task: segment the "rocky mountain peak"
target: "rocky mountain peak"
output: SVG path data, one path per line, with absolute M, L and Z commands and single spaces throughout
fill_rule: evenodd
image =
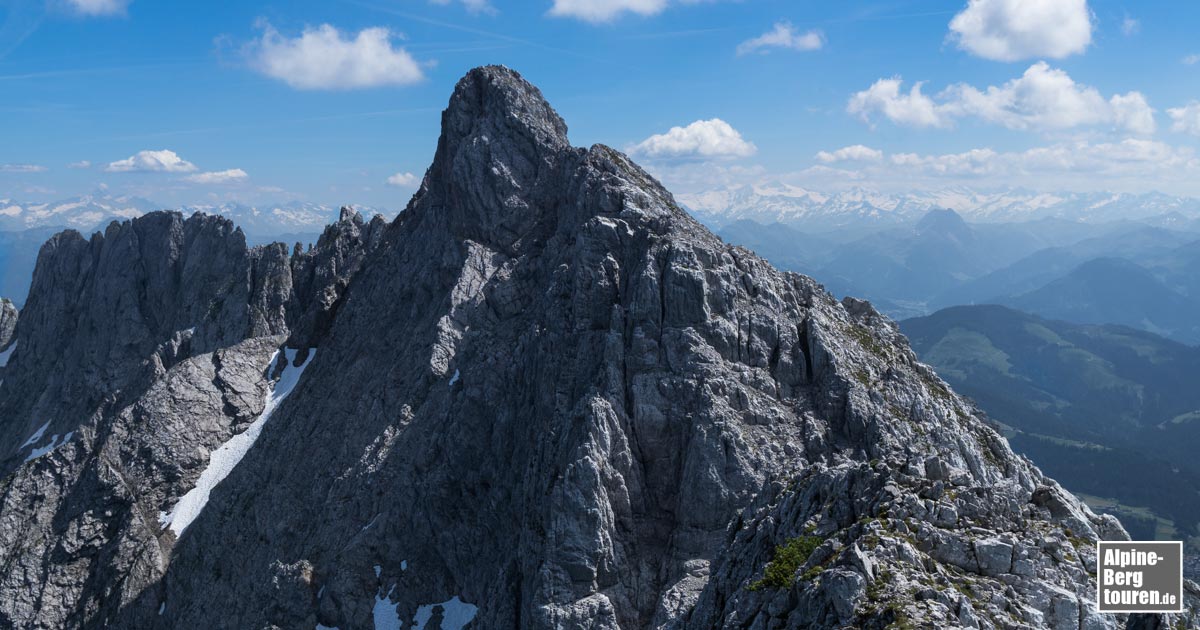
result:
M 442 118 L 442 133 L 429 175 L 414 200 L 416 206 L 425 206 L 445 222 L 456 237 L 488 243 L 507 251 L 545 215 L 559 205 L 551 189 L 569 179 L 570 156 L 576 155 L 568 142 L 566 125 L 537 89 L 514 71 L 502 66 L 488 66 L 472 70 L 458 83 Z
M 524 79 L 519 73 L 504 66 L 493 65 L 476 68 L 468 72 L 457 84 L 442 118 L 442 147 L 453 150 L 465 142 L 526 142 L 548 151 L 560 151 L 568 147 L 566 124 L 545 99 L 539 89 Z
M 23 380 L 0 384 L 11 474 L 0 479 L 0 627 L 424 628 L 682 630 L 712 628 L 1048 627 L 1116 630 L 1118 620 L 1095 613 L 1095 540 L 1127 537 L 1114 518 L 1096 516 L 1012 451 L 969 404 L 918 361 L 896 326 L 865 302 L 836 300 L 812 279 L 778 271 L 748 250 L 730 247 L 683 213 L 667 191 L 613 149 L 576 149 L 566 139 L 566 127 L 534 87 L 506 67 L 473 69 L 455 88 L 432 165 L 421 189 L 393 224 L 343 215 L 312 248 L 289 257 L 284 245 L 188 248 L 189 235 L 218 230 L 203 217 L 137 219 L 88 242 L 77 235 L 51 242 L 63 252 L 43 257 L 38 289 L 18 324 L 16 366 Z M 228 335 L 155 361 L 175 335 L 225 308 Z M 103 374 L 54 365 L 59 356 L 96 357 Z M 146 375 L 116 396 L 95 387 L 127 374 Z M 185 303 L 202 318 L 163 319 L 165 304 Z M 170 270 L 209 280 L 182 294 Z M 25 341 L 57 336 L 72 340 L 61 352 Z

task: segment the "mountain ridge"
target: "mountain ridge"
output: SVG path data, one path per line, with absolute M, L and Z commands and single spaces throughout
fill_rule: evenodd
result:
M 126 220 L 159 210 L 176 210 L 187 216 L 197 212 L 229 218 L 248 234 L 259 238 L 289 233 L 300 234 L 319 234 L 325 226 L 337 220 L 340 206 L 300 201 L 253 204 L 230 202 L 169 206 L 135 196 L 110 194 L 101 192 L 54 201 L 32 203 L 0 199 L 0 231 L 11 232 L 45 228 L 73 229 L 85 233 L 102 230 L 109 222 Z M 363 205 L 352 205 L 354 209 L 369 218 L 377 214 L 389 217 L 393 214 L 387 209 Z
M 164 225 L 154 243 L 188 243 L 188 231 L 217 232 L 231 270 L 215 282 L 196 282 L 184 316 L 147 318 L 145 351 L 108 368 L 126 370 L 175 347 L 137 400 L 64 415 L 53 408 L 52 449 L 3 479 L 0 533 L 11 551 L 0 573 L 0 619 L 89 627 L 360 628 L 450 617 L 485 628 L 735 628 L 751 623 L 792 628 L 899 625 L 1001 627 L 1011 618 L 1031 626 L 1114 628 L 1128 620 L 1095 612 L 1092 540 L 1128 538 L 1114 518 L 1096 515 L 1021 458 L 927 367 L 919 364 L 896 326 L 861 300 L 837 301 L 809 277 L 779 272 L 748 250 L 727 246 L 685 212 L 649 174 L 611 147 L 572 148 L 564 124 L 535 87 L 509 68 L 490 66 L 471 70 L 458 84 L 445 111 L 433 165 L 404 212 L 388 224 L 343 216 L 307 263 L 280 244 L 247 250 L 227 220 L 152 214 L 109 229 L 116 235 Z M 290 337 L 302 377 L 182 535 L 165 530 L 157 517 L 200 476 L 204 452 L 262 413 L 281 366 L 269 361 Z M 29 305 L 18 321 L 17 372 L 49 359 L 39 344 L 60 336 L 42 293 L 65 295 L 94 246 L 68 236 L 44 252 Z M 59 513 L 30 508 L 29 497 L 56 487 L 88 488 L 111 470 L 111 485 L 71 496 Z M 189 416 L 196 448 L 138 432 L 140 424 Z M 171 291 L 154 291 L 137 305 L 117 305 L 71 343 L 105 342 L 104 318 L 133 306 L 144 316 Z M 295 265 L 327 264 L 329 280 L 296 294 Z M 814 537 L 808 556 L 793 567 L 775 549 Z M 202 344 L 171 344 L 177 329 L 190 323 Z M 147 258 L 146 274 L 186 268 Z M 327 314 L 326 326 L 303 327 L 312 308 Z M 0 409 L 16 403 L 8 380 L 0 386 Z M 99 581 L 89 564 L 99 554 L 109 561 Z M 35 527 L 12 527 L 33 510 Z M 771 566 L 784 583 L 763 582 Z M 117 452 L 94 467 L 105 447 Z M 70 370 L 62 388 L 79 386 Z M 30 585 L 26 575 L 55 575 Z M 103 588 L 120 576 L 120 593 Z

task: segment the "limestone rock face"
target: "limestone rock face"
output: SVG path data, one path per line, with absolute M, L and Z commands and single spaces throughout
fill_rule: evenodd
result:
M 292 259 L 282 245 L 248 249 L 240 231 L 223 218 L 198 215 L 185 219 L 177 213 L 152 213 L 125 223 L 114 223 L 88 241 L 76 232 L 59 233 L 42 248 L 27 306 L 14 331 L 16 312 L 6 300 L 0 313 L 0 345 L 8 353 L 0 395 L 0 623 L 4 627 L 104 627 L 126 605 L 159 580 L 168 565 L 175 535 L 161 520 L 197 482 L 218 448 L 246 430 L 263 411 L 272 384 L 284 366 L 271 361 L 294 327 L 317 318 L 314 296 L 346 283 L 356 267 L 342 261 L 361 256 L 365 242 L 334 239 Z M 354 214 L 327 228 L 329 232 L 360 230 L 362 219 Z M 303 327 L 303 350 L 319 343 L 320 332 Z M 303 273 L 298 294 L 292 268 Z
M 15 329 L 19 314 L 14 304 L 7 298 L 0 298 L 0 379 L 3 379 L 5 368 L 15 349 L 13 342 L 15 334 Z
M 863 301 L 837 301 L 808 277 L 778 271 L 747 250 L 726 245 L 687 215 L 652 177 L 611 147 L 572 148 L 564 124 L 534 87 L 508 68 L 486 66 L 467 73 L 450 99 L 433 164 L 408 208 L 389 225 L 344 214 L 311 251 L 237 248 L 237 232 L 222 227 L 208 279 L 169 299 L 149 291 L 150 277 L 179 277 L 158 269 L 162 255 L 99 270 L 107 242 L 60 235 L 46 246 L 30 302 L 17 327 L 21 378 L 34 366 L 40 399 L 0 384 L 0 411 L 11 458 L 0 492 L 0 620 L 19 626 L 163 628 L 594 628 L 1118 628 L 1194 622 L 1193 616 L 1125 619 L 1094 611 L 1095 540 L 1128 538 L 1114 518 L 1097 516 L 1013 451 L 973 408 L 916 359 L 896 326 Z M 180 536 L 165 513 L 196 485 L 212 453 L 248 427 L 262 431 Z M 22 464 L 20 444 L 49 409 L 57 415 L 45 434 L 77 432 L 46 455 Z M 45 373 L 51 341 L 72 346 L 88 370 Z M 92 309 L 93 301 L 118 303 L 85 327 L 54 309 Z M 130 288 L 138 291 L 73 303 L 65 297 L 97 285 Z M 216 220 L 174 217 L 166 241 Z M 295 349 L 290 371 L 273 354 L 285 341 Z M 61 394 L 89 391 L 88 405 Z M 17 536 L 32 518 L 34 535 Z M 114 328 L 131 336 L 109 341 Z

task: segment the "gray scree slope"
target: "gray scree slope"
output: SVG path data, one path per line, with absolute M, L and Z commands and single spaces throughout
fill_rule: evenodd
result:
M 389 226 L 345 213 L 311 251 L 247 247 L 240 233 L 220 218 L 156 214 L 113 226 L 90 241 L 68 231 L 44 247 L 0 398 L 0 623 L 21 627 L 229 628 L 404 627 L 450 630 L 462 612 L 473 628 L 1111 628 L 1193 623 L 1193 616 L 1113 617 L 1094 612 L 1094 540 L 1128 538 L 1115 519 L 1095 515 L 1008 447 L 971 406 L 916 360 L 896 326 L 859 300 L 836 301 L 808 277 L 778 272 L 747 250 L 727 246 L 688 216 L 656 181 L 621 154 L 605 146 L 572 148 L 563 122 L 536 89 L 506 67 L 471 70 L 451 97 L 433 164 L 408 208 Z M 281 365 L 268 362 L 282 346 L 319 351 L 240 464 L 214 490 L 206 507 L 179 538 L 156 518 L 195 485 L 213 450 L 256 419 Z M 813 547 L 779 586 L 755 587 L 780 545 L 799 538 Z M 57 446 L 29 462 L 34 447 Z

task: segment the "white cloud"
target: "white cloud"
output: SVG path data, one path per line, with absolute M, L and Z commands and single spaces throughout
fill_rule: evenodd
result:
M 1085 0 L 968 0 L 968 5 L 950 21 L 951 36 L 961 49 L 980 57 L 1000 61 L 1015 61 L 1039 57 L 1061 58 L 1084 51 L 1091 42 L 1092 15 Z
M 1126 15 L 1121 24 L 1121 30 L 1124 35 L 1128 37 L 1129 36 L 1135 35 L 1140 32 L 1141 25 L 1139 20 Z
M 229 169 L 224 171 L 204 172 L 186 176 L 184 179 L 190 182 L 200 184 L 225 184 L 244 180 L 248 178 L 248 174 L 243 169 Z
M 416 186 L 420 183 L 421 178 L 409 172 L 399 172 L 387 178 L 386 183 L 392 186 L 406 188 L 411 188 Z
M 832 152 L 821 151 L 816 154 L 816 160 L 827 164 L 844 161 L 878 161 L 882 159 L 883 155 L 882 151 L 861 145 L 854 145 L 845 147 Z
M 1181 62 L 1186 65 L 1194 65 L 1200 62 L 1200 54 L 1190 54 L 1182 58 Z
M 1118 128 L 1123 128 L 1133 133 L 1141 135 L 1152 135 L 1156 129 L 1154 114 L 1155 110 L 1149 106 L 1144 96 L 1138 92 L 1130 92 L 1124 95 L 1115 95 L 1109 100 L 1113 111 L 1114 121 Z
M 667 133 L 653 135 L 630 148 L 630 153 L 650 158 L 671 159 L 712 159 L 746 157 L 754 154 L 757 150 L 756 146 L 742 138 L 741 134 L 720 118 L 696 121 L 684 127 L 672 127 Z
M 937 174 L 972 175 L 984 174 L 989 171 L 998 154 L 990 149 L 985 148 L 969 150 L 963 153 L 926 156 L 910 153 L 893 154 L 890 159 L 890 163 L 894 166 Z
M 575 18 L 592 23 L 601 23 L 610 22 L 625 13 L 633 13 L 644 16 L 654 15 L 664 10 L 668 4 L 668 0 L 554 0 L 553 5 L 549 11 L 549 15 L 557 17 L 568 17 Z
M 949 127 L 952 123 L 950 117 L 929 97 L 921 92 L 922 82 L 915 83 L 910 92 L 903 94 L 899 91 L 902 83 L 901 78 L 878 79 L 871 87 L 852 96 L 847 107 L 847 111 L 869 121 L 871 113 L 879 113 L 895 123 L 917 127 Z
M 245 48 L 251 65 L 263 74 L 283 81 L 294 88 L 308 90 L 338 90 L 412 84 L 425 78 L 420 65 L 403 47 L 393 47 L 391 31 L 384 27 L 366 28 L 355 35 L 344 34 L 329 24 L 306 28 L 298 38 L 287 38 L 268 23 L 262 22 L 263 35 Z
M 870 122 L 873 114 L 879 114 L 897 124 L 918 127 L 950 127 L 956 119 L 972 118 L 1011 129 L 1030 130 L 1055 130 L 1094 125 L 1112 125 L 1122 131 L 1145 135 L 1155 132 L 1154 111 L 1140 92 L 1131 92 L 1106 99 L 1094 88 L 1077 83 L 1062 70 L 1052 68 L 1044 62 L 1037 62 L 1028 68 L 1023 75 L 1000 86 L 991 86 L 981 89 L 965 84 L 952 85 L 933 98 L 922 93 L 918 82 L 907 95 L 901 92 L 900 78 L 881 79 L 867 89 L 852 96 L 846 110 Z
M 458 0 L 469 13 L 478 14 L 480 13 L 493 14 L 497 12 L 495 8 L 489 0 Z M 430 0 L 431 3 L 444 6 L 452 4 L 455 0 Z
M 737 54 L 742 55 L 755 52 L 768 52 L 770 48 L 784 48 L 805 51 L 817 50 L 823 47 L 824 41 L 824 34 L 818 30 L 812 30 L 802 33 L 797 32 L 791 23 L 786 21 L 776 22 L 773 29 L 759 36 L 741 43 L 737 48 Z
M 79 15 L 90 16 L 99 16 L 120 15 L 124 14 L 131 0 L 66 0 L 66 3 L 71 10 Z
M 72 162 L 67 164 L 67 167 L 71 169 L 75 169 L 79 170 L 88 169 L 92 166 L 91 162 L 87 160 L 80 160 L 82 161 Z
M 0 164 L 0 172 L 9 173 L 37 173 L 44 172 L 48 170 L 45 166 L 30 164 Z
M 173 150 L 143 150 L 128 158 L 110 163 L 104 170 L 111 172 L 169 172 L 174 173 L 191 172 L 197 170 L 195 165 L 179 157 Z
M 1173 184 L 1191 186 L 1200 172 L 1200 161 L 1192 148 L 1174 146 L 1155 140 L 1130 138 L 1117 142 L 1068 142 L 1016 151 L 1001 152 L 988 148 L 978 148 L 958 153 L 934 154 L 899 153 L 886 156 L 885 160 L 870 163 L 850 172 L 815 165 L 800 175 L 812 174 L 813 169 L 825 168 L 824 177 L 852 181 L 864 179 L 905 189 L 927 185 L 939 186 L 954 182 L 964 182 L 1001 185 L 1060 186 L 1069 182 L 1081 188 L 1096 189 L 1123 183 L 1123 187 L 1146 189 Z
M 1195 135 L 1200 135 L 1200 101 L 1193 101 L 1183 107 L 1167 109 L 1167 113 L 1173 121 L 1171 130 L 1177 132 L 1187 133 Z

